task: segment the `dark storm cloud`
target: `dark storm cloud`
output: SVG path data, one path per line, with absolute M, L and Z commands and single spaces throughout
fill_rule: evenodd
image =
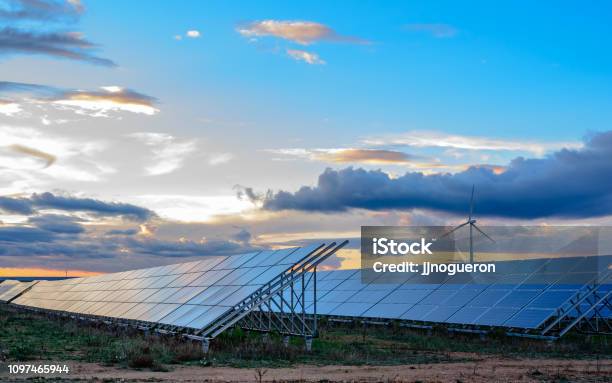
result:
M 154 212 L 145 208 L 131 204 L 114 202 L 106 202 L 89 198 L 81 198 L 70 196 L 60 196 L 47 192 L 38 194 L 36 193 L 28 197 L 15 198 L 5 197 L 0 197 L 0 210 L 11 213 L 28 215 L 34 213 L 38 209 L 54 209 L 69 212 L 87 212 L 92 213 L 98 216 L 115 216 L 137 221 L 144 221 L 156 217 Z
M 33 213 L 33 209 L 29 201 L 21 198 L 16 198 L 4 197 L 0 196 L 0 211 L 11 213 L 24 215 L 28 215 Z
M 255 192 L 253 188 L 240 185 L 235 185 L 233 189 L 236 191 L 236 197 L 241 200 L 245 200 L 253 203 L 257 203 L 261 202 L 267 198 L 270 198 L 271 196 L 269 193 L 266 195 Z
M 100 216 L 119 216 L 133 220 L 144 221 L 154 217 L 155 213 L 148 209 L 131 204 L 114 202 L 106 202 L 89 198 L 80 198 L 69 196 L 61 196 L 55 195 L 49 192 L 38 194 L 33 194 L 29 199 L 34 207 L 38 208 L 55 209 L 66 211 L 79 211 L 90 212 Z
M 17 54 L 40 55 L 76 60 L 104 66 L 117 66 L 112 60 L 95 56 L 94 51 L 99 47 L 84 38 L 80 32 L 66 32 L 57 28 L 77 21 L 84 10 L 79 0 L 9 0 L 0 5 L 0 22 L 4 22 L 5 26 L 0 31 L 0 56 Z M 31 30 L 35 27 L 35 31 Z
M 28 222 L 43 230 L 60 234 L 79 234 L 85 231 L 82 225 L 73 217 L 61 215 L 49 214 L 47 215 L 37 216 L 29 218 Z
M 39 94 L 43 93 L 46 94 L 50 93 L 54 94 L 58 92 L 57 88 L 36 84 L 16 82 L 0 81 L 0 93 L 34 93 Z
M 473 167 L 455 174 L 438 174 L 428 175 L 418 172 L 411 172 L 395 179 L 380 170 L 367 171 L 362 169 L 325 170 L 314 187 L 304 186 L 294 193 L 280 191 L 264 201 L 264 209 L 275 210 L 292 209 L 296 210 L 333 212 L 356 208 L 374 210 L 424 208 L 463 214 L 467 212 L 471 186 L 476 185 L 475 208 L 478 215 L 518 218 L 563 217 L 579 218 L 612 215 L 612 131 L 590 135 L 583 148 L 574 150 L 564 149 L 540 159 L 515 158 L 501 174 L 488 167 Z
M 83 7 L 79 1 L 51 0 L 7 0 L 4 5 L 0 5 L 0 20 L 17 21 L 27 20 L 50 21 L 73 21 L 77 19 L 83 11 Z
M 0 248 L 5 254 L 10 246 L 4 242 L 14 243 L 18 243 L 22 242 L 26 243 L 43 242 L 52 242 L 55 237 L 54 233 L 39 228 L 25 227 L 10 226 L 8 227 L 0 227 L 0 244 L 3 244 Z
M 251 240 L 252 235 L 249 231 L 243 228 L 238 232 L 231 237 L 238 242 L 247 243 Z
M 220 255 L 229 255 L 261 250 L 247 242 L 219 239 L 200 241 L 181 240 L 175 241 L 136 236 L 93 236 L 78 230 L 73 222 L 71 227 L 69 218 L 52 220 L 50 215 L 41 220 L 31 219 L 28 223 L 37 227 L 19 226 L 0 227 L 0 256 L 21 256 L 25 257 L 36 256 L 45 256 L 48 262 L 65 258 L 78 259 L 109 259 L 118 258 L 126 254 L 137 257 L 181 258 Z
M 123 236 L 129 236 L 138 234 L 139 230 L 137 229 L 124 229 L 126 230 L 118 229 L 113 229 L 115 230 L 110 230 L 105 233 L 107 235 L 114 236 L 118 235 Z
M 198 242 L 194 241 L 167 241 L 148 238 L 146 239 L 138 239 L 131 237 L 126 237 L 123 244 L 134 253 L 142 254 L 166 257 L 187 257 L 211 255 L 229 255 L 247 252 L 260 249 L 247 243 L 224 240 L 210 240 Z
M 9 257 L 13 256 L 24 257 L 43 256 L 47 262 L 51 262 L 55 259 L 59 258 L 80 259 L 107 259 L 115 257 L 119 251 L 119 244 L 111 242 L 104 242 L 93 240 L 80 240 L 73 238 L 64 238 L 58 235 L 38 229 L 30 229 L 32 238 L 39 238 L 34 235 L 36 231 L 45 233 L 49 239 L 43 241 L 39 239 L 29 240 L 24 240 L 25 234 L 15 237 L 23 240 L 11 240 L 0 239 L 0 255 Z M 26 228 L 19 228 L 23 232 L 27 232 Z M 2 238 L 2 230 L 0 230 L 0 238 Z M 45 239 L 41 234 L 40 238 Z
M 10 27 L 6 27 L 0 30 L 0 55 L 19 54 L 35 54 L 76 60 L 104 66 L 117 66 L 114 62 L 108 59 L 95 56 L 92 52 L 97 46 L 93 43 L 83 38 L 80 33 L 68 32 L 30 32 Z
M 25 227 L 0 227 L 0 255 L 7 256 L 30 256 L 39 255 L 51 257 L 65 257 L 79 259 L 103 259 L 114 258 L 125 252 L 135 256 L 145 256 L 179 258 L 218 255 L 229 255 L 253 251 L 259 249 L 247 244 L 243 244 L 232 241 L 216 240 L 203 242 L 185 241 L 167 241 L 148 238 L 121 237 L 106 238 L 93 238 L 85 236 L 73 237 L 62 235 L 37 228 Z

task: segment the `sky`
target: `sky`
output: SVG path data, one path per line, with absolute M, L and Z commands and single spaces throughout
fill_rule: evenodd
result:
M 612 106 L 611 6 L 604 2 L 469 2 L 334 2 L 160 1 L 149 3 L 118 1 L 0 0 L 0 275 L 61 274 L 83 275 L 189 261 L 205 255 L 229 254 L 347 238 L 354 239 L 348 249 L 330 263 L 331 267 L 355 267 L 361 225 L 449 224 L 460 221 L 466 213 L 472 184 L 476 189 L 476 215 L 486 223 L 573 224 L 610 224 L 612 211 Z

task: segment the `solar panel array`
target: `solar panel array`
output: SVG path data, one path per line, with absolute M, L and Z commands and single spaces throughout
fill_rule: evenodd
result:
M 464 275 L 457 274 L 446 278 L 440 283 L 423 283 L 422 276 L 413 273 L 400 283 L 362 283 L 361 270 L 345 270 L 321 271 L 317 273 L 317 305 L 316 310 L 318 314 L 342 317 L 361 317 L 444 323 L 459 325 L 477 325 L 532 329 L 540 327 L 561 307 L 585 287 L 588 281 L 600 276 L 601 290 L 606 291 L 612 288 L 609 266 L 612 257 L 573 257 L 558 259 L 538 259 L 519 261 L 497 262 L 498 267 L 503 267 L 504 272 L 492 281 L 466 281 Z M 312 298 L 308 307 L 309 313 L 315 311 Z M 610 311 L 606 310 L 604 315 L 610 316 Z M 605 267 L 598 267 L 597 263 L 602 263 Z
M 483 276 L 481 280 L 473 280 L 471 275 L 458 274 L 441 278 L 438 283 L 431 283 L 418 274 L 404 274 L 401 282 L 387 283 L 382 278 L 364 284 L 360 270 L 317 271 L 316 314 L 338 317 L 388 319 L 461 325 L 476 325 L 531 329 L 539 328 L 592 281 L 598 280 L 600 293 L 612 291 L 611 256 L 496 262 L 497 268 L 503 271 L 494 278 Z M 182 328 L 201 329 L 213 323 L 264 285 L 287 272 L 297 263 L 311 255 L 319 246 L 256 252 L 232 256 L 206 257 L 200 261 L 116 273 L 84 278 L 26 283 L 6 281 L 0 285 L 0 301 L 8 301 L 18 296 L 12 303 L 19 305 L 91 316 L 152 323 Z M 313 290 L 306 290 L 304 300 L 306 313 L 315 313 L 315 296 Z M 607 307 L 600 307 L 599 314 L 612 318 L 612 313 Z M 286 301 L 291 301 L 291 291 L 283 291 Z M 32 285 L 26 294 L 18 295 Z
M 22 293 L 27 289 L 37 283 L 36 281 L 30 282 L 23 282 L 12 280 L 6 280 L 0 284 L 0 302 L 6 303 L 10 301 Z
M 92 316 L 154 323 L 185 328 L 200 329 L 212 323 L 235 305 L 248 297 L 262 286 L 291 269 L 295 264 L 307 257 L 320 246 L 254 252 L 240 255 L 207 257 L 200 261 L 88 277 L 57 281 L 41 281 L 26 294 L 16 299 L 13 303 L 25 306 Z

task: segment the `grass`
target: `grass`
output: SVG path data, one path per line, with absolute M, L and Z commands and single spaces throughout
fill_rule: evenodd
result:
M 569 336 L 557 342 L 551 343 L 541 341 L 506 337 L 493 334 L 483 340 L 473 335 L 450 335 L 440 329 L 429 335 L 397 326 L 364 328 L 357 326 L 331 326 L 322 321 L 320 337 L 314 340 L 312 353 L 305 352 L 303 340 L 293 337 L 288 347 L 283 346 L 281 335 L 271 333 L 266 341 L 260 334 L 236 329 L 223 334 L 212 343 L 211 354 L 203 354 L 199 343 L 172 337 L 145 336 L 136 330 L 111 328 L 89 324 L 80 324 L 73 320 L 56 318 L 50 319 L 41 314 L 19 312 L 9 306 L 0 305 L 0 360 L 23 361 L 31 360 L 78 361 L 91 362 L 128 368 L 164 371 L 177 364 L 188 365 L 250 367 L 261 369 L 290 366 L 300 364 L 331 365 L 388 365 L 470 361 L 476 360 L 487 354 L 536 358 L 607 359 L 612 357 L 612 349 L 608 344 L 609 339 L 604 337 Z

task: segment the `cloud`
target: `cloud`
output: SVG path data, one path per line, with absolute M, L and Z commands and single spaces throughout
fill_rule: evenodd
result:
M 56 156 L 37 149 L 18 144 L 8 145 L 8 148 L 17 153 L 23 154 L 24 155 L 33 157 L 44 161 L 44 168 L 51 166 L 57 160 Z
M 328 26 L 320 23 L 309 21 L 293 21 L 271 20 L 262 20 L 249 23 L 238 28 L 237 31 L 242 35 L 249 38 L 254 38 L 267 36 L 271 36 L 288 40 L 303 45 L 309 45 L 319 41 L 347 42 L 352 43 L 365 44 L 369 41 L 354 37 L 340 35 Z
M 111 112 L 128 112 L 140 114 L 153 115 L 160 111 L 156 108 L 157 99 L 134 90 L 114 85 L 101 87 L 97 90 L 62 89 L 57 87 L 37 84 L 0 81 L 0 93 L 7 97 L 20 96 L 22 105 L 29 102 L 37 106 L 46 105 L 62 109 L 68 109 L 79 114 L 95 117 L 108 117 Z
M 247 230 L 243 228 L 240 231 L 232 236 L 233 239 L 241 243 L 249 243 L 252 237 L 251 233 Z
M 56 209 L 66 211 L 80 211 L 93 213 L 100 216 L 119 216 L 130 220 L 145 221 L 155 217 L 155 213 L 148 209 L 131 204 L 115 202 L 106 202 L 90 198 L 81 198 L 69 196 L 60 196 L 47 192 L 38 194 L 34 193 L 29 199 L 34 207 L 46 209 Z
M 22 109 L 18 103 L 16 103 L 4 100 L 0 100 L 0 114 L 11 117 L 21 112 Z
M 383 165 L 407 165 L 412 167 L 425 168 L 437 168 L 446 166 L 436 163 L 430 162 L 423 162 L 423 157 L 414 156 L 404 152 L 392 150 L 359 148 L 310 149 L 292 148 L 294 149 L 275 149 L 265 150 L 268 152 L 287 157 L 294 157 L 323 162 L 345 164 L 349 163 L 358 164 Z
M 46 21 L 73 21 L 79 18 L 84 9 L 79 0 L 70 0 L 66 1 L 60 0 L 8 0 L 4 7 L 0 8 L 0 20 L 17 21 L 25 20 Z
M 209 156 L 208 163 L 213 166 L 222 164 L 226 163 L 230 161 L 234 158 L 233 154 L 229 153 L 218 153 L 216 154 L 212 154 Z
M 52 242 L 55 236 L 54 233 L 37 228 L 9 226 L 11 227 L 0 227 L 0 243 L 2 243 L 5 248 L 0 248 L 0 254 L 6 254 L 10 248 L 5 242 L 13 243 L 26 242 L 24 243 L 43 242 Z M 31 254 L 23 254 L 27 256 Z
M 106 232 L 106 235 L 109 235 L 113 236 L 117 235 L 124 236 L 129 236 L 138 234 L 140 230 L 138 229 L 114 229 Z
M 101 87 L 99 91 L 69 91 L 57 97 L 52 103 L 73 108 L 91 116 L 97 117 L 101 116 L 106 117 L 110 111 L 124 111 L 149 115 L 153 115 L 160 111 L 154 107 L 156 99 L 133 90 L 123 88 L 116 86 Z
M 186 222 L 214 220 L 220 216 L 230 216 L 237 215 L 253 207 L 248 201 L 237 199 L 235 195 L 211 195 L 207 196 L 195 195 L 151 194 L 136 196 L 133 200 L 139 204 L 150 207 L 162 217 L 167 219 Z
M 405 26 L 405 29 L 412 31 L 423 32 L 427 33 L 436 38 L 450 38 L 456 36 L 458 32 L 458 30 L 452 26 L 447 24 L 433 23 L 416 23 L 414 24 L 409 24 Z
M 525 140 L 509 140 L 470 136 L 452 135 L 442 133 L 422 131 L 412 131 L 401 134 L 395 135 L 388 135 L 366 138 L 362 143 L 373 146 L 399 146 L 422 147 L 435 147 L 472 150 L 513 151 L 528 152 L 540 156 L 551 150 L 563 148 L 579 148 L 583 144 L 579 142 L 541 142 Z
M 173 136 L 163 133 L 141 132 L 131 134 L 128 136 L 138 139 L 146 145 L 152 148 L 153 157 L 152 164 L 145 168 L 147 174 L 153 176 L 167 174 L 172 172 L 182 167 L 185 159 L 196 150 L 196 140 L 179 141 Z
M 229 255 L 242 253 L 260 249 L 247 243 L 233 240 L 211 240 L 203 239 L 199 241 L 184 240 L 180 241 L 166 241 L 155 239 L 143 239 L 131 237 L 126 237 L 124 240 L 125 246 L 132 252 L 139 254 L 152 255 L 158 257 L 190 257 L 206 255 Z
M 201 33 L 197 30 L 188 30 L 185 35 L 190 38 L 199 38 L 201 35 Z
M 82 225 L 78 223 L 76 218 L 70 216 L 54 214 L 47 214 L 45 215 L 30 217 L 27 222 L 34 225 L 40 229 L 59 234 L 79 234 L 85 231 Z
M 340 163 L 359 163 L 382 164 L 403 164 L 410 163 L 413 158 L 408 154 L 401 152 L 388 150 L 366 149 L 341 149 L 339 150 L 318 154 L 319 159 L 331 162 Z
M 114 169 L 95 160 L 96 155 L 106 148 L 106 144 L 102 141 L 87 141 L 50 134 L 44 130 L 35 129 L 24 126 L 6 126 L 0 125 L 0 176 L 5 175 L 10 178 L 13 185 L 19 185 L 19 187 L 6 189 L 5 192 L 15 192 L 44 188 L 49 181 L 53 180 L 94 182 L 102 180 L 108 174 L 114 172 Z M 8 186 L 3 183 L 0 187 Z
M 0 210 L 8 213 L 12 213 L 24 215 L 28 215 L 33 213 L 34 211 L 30 202 L 25 199 L 19 198 L 15 198 L 0 196 Z
M 581 149 L 562 149 L 543 158 L 515 158 L 501 173 L 487 167 L 472 167 L 460 173 L 426 175 L 420 172 L 409 172 L 400 177 L 394 178 L 379 170 L 370 171 L 350 168 L 338 171 L 329 169 L 319 176 L 317 185 L 313 187 L 304 186 L 294 193 L 281 191 L 265 199 L 263 206 L 267 210 L 340 211 L 355 208 L 374 210 L 424 208 L 460 214 L 465 214 L 472 185 L 476 185 L 476 211 L 478 215 L 529 219 L 547 217 L 580 218 L 604 216 L 612 214 L 612 178 L 606 176 L 612 173 L 612 131 L 590 135 Z
M 111 60 L 96 56 L 92 53 L 98 47 L 93 43 L 83 38 L 83 35 L 77 32 L 30 32 L 17 29 L 10 27 L 0 28 L 0 55 L 21 54 L 27 54 L 44 55 L 59 58 L 69 59 L 91 63 L 97 65 L 113 67 L 117 65 Z
M 290 149 L 268 150 L 273 153 L 306 158 L 313 160 L 335 163 L 353 163 L 376 164 L 405 164 L 410 163 L 416 158 L 406 153 L 392 150 L 370 149 L 340 148 L 342 149 Z
M 0 5 L 0 22 L 4 21 L 4 26 L 0 31 L 0 56 L 21 54 L 36 55 L 42 55 L 57 58 L 76 60 L 97 65 L 112 67 L 117 66 L 112 60 L 95 55 L 98 46 L 83 37 L 80 32 L 64 32 L 65 24 L 76 23 L 85 9 L 79 0 L 8 0 Z M 35 31 L 29 30 L 36 27 Z M 62 30 L 53 30 L 59 28 Z
M 255 192 L 253 188 L 240 185 L 235 185 L 233 189 L 236 191 L 236 195 L 237 199 L 243 201 L 247 201 L 254 204 L 260 204 L 264 201 L 273 197 L 270 191 L 267 195 L 260 193 Z
M 314 65 L 322 65 L 326 63 L 320 58 L 318 54 L 302 50 L 291 49 L 287 49 L 287 54 L 294 59 L 299 61 L 303 61 L 309 64 Z
M 0 197 L 0 209 L 10 213 L 25 214 L 33 214 L 35 211 L 43 209 L 58 210 L 66 212 L 86 212 L 91 213 L 97 216 L 110 217 L 121 217 L 130 220 L 145 221 L 157 216 L 152 210 L 131 204 L 115 202 L 106 202 L 90 198 L 82 198 L 71 196 L 62 196 L 47 192 L 42 193 L 35 193 L 27 197 Z
M 201 32 L 197 30 L 189 30 L 185 32 L 184 36 L 179 34 L 175 35 L 174 34 L 174 39 L 179 41 L 183 39 L 183 37 L 189 38 L 192 39 L 196 39 L 201 37 Z
M 59 269 L 80 267 L 79 268 L 113 271 L 123 270 L 127 268 L 138 268 L 167 263 L 176 263 L 175 258 L 191 258 L 199 260 L 208 255 L 228 255 L 256 251 L 262 248 L 250 244 L 245 233 L 239 232 L 236 239 L 212 239 L 190 240 L 182 238 L 181 240 L 165 240 L 148 237 L 129 235 L 92 236 L 86 232 L 73 233 L 68 227 L 61 227 L 61 222 L 68 220 L 61 217 L 54 217 L 59 221 L 55 222 L 50 218 L 46 229 L 29 226 L 20 226 L 0 227 L 0 254 L 3 264 L 8 265 L 13 258 L 21 268 L 30 263 L 38 267 L 44 266 Z
M 25 94 L 30 95 L 34 94 L 41 97 L 44 95 L 53 95 L 58 92 L 58 88 L 37 84 L 16 82 L 4 81 L 0 81 L 0 93 L 5 94 Z

